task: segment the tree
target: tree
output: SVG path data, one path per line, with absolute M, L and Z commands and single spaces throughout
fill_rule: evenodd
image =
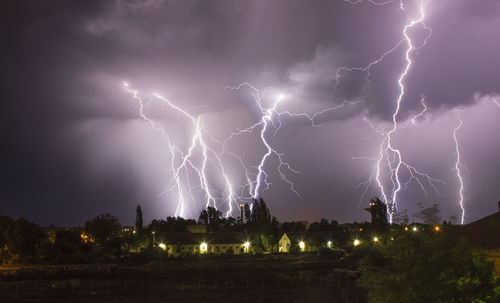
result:
M 387 226 L 388 225 L 387 212 L 387 208 L 386 204 L 381 201 L 378 197 L 376 197 L 370 200 L 370 207 L 365 209 L 366 210 L 371 213 L 371 222 L 372 226 L 375 230 L 380 231 L 384 230 Z
M 249 223 L 248 222 L 250 221 L 251 211 L 249 206 L 248 203 L 245 203 L 244 208 L 244 210 L 245 222 Z
M 404 225 L 408 225 L 409 221 L 408 211 L 409 210 L 405 209 L 402 211 L 398 211 L 396 210 L 394 211 L 393 220 L 394 223 Z
M 81 249 L 83 244 L 82 239 L 79 232 L 70 230 L 57 231 L 55 235 L 54 247 L 58 249 L 61 253 L 68 254 L 74 254 L 79 253 Z
M 196 224 L 196 221 L 190 219 L 186 220 L 181 217 L 170 217 L 170 216 L 165 219 L 167 220 L 159 219 L 154 219 L 149 226 L 149 229 L 157 233 L 166 232 L 187 232 L 187 225 L 192 225 Z
M 414 218 L 420 219 L 424 224 L 428 224 L 435 225 L 440 223 L 441 222 L 440 211 L 439 205 L 435 204 L 434 204 L 430 207 L 426 207 L 425 209 L 423 203 L 417 203 L 417 205 L 420 210 L 416 213 L 412 214 Z
M 142 210 L 140 205 L 137 205 L 136 210 L 136 218 L 135 225 L 136 231 L 138 234 L 142 234 L 143 230 L 143 217 Z
M 274 245 L 277 241 L 279 230 L 279 223 L 275 217 L 271 215 L 269 210 L 266 204 L 262 198 L 258 199 L 254 199 L 253 203 L 252 212 L 249 214 L 246 225 L 249 232 L 253 233 L 252 245 L 256 248 L 260 249 L 271 250 Z
M 230 232 L 238 230 L 240 227 L 239 223 L 238 225 L 238 220 L 232 217 L 227 217 L 229 218 L 222 218 L 221 221 L 221 231 L 226 232 Z
M 210 207 L 210 206 L 200 212 L 198 223 L 207 225 L 207 228 L 209 232 L 213 232 L 220 231 L 220 229 L 222 222 L 222 213 L 213 207 Z
M 5 231 L 4 235 L 6 244 L 8 248 L 8 253 L 13 257 L 18 256 L 22 257 L 35 256 L 41 240 L 46 236 L 43 233 L 37 225 L 28 221 L 22 217 L 10 223 Z
M 85 230 L 98 245 L 105 247 L 109 247 L 114 246 L 119 238 L 121 231 L 121 226 L 119 222 L 117 217 L 113 216 L 108 213 L 98 216 L 86 222 L 85 226 Z
M 438 233 L 422 230 L 417 233 L 411 233 L 399 231 L 392 235 L 394 240 L 375 246 L 379 253 L 379 257 L 364 262 L 363 274 L 358 282 L 368 289 L 368 296 L 369 302 L 397 303 L 432 302 L 442 303 L 447 302 L 497 302 L 500 297 L 500 284 L 494 278 L 491 267 L 486 261 L 482 253 L 474 249 L 448 225 L 447 228 Z
M 8 216 L 0 216 L 0 251 L 3 251 L 4 247 L 6 243 L 4 232 L 12 222 L 13 220 Z

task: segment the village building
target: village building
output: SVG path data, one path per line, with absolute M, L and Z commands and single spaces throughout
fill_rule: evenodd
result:
M 288 234 L 284 233 L 279 241 L 279 252 L 283 253 L 287 253 L 290 252 L 291 246 L 291 241 L 287 235 Z
M 487 257 L 490 261 L 496 276 L 500 278 L 500 202 L 498 202 L 498 212 L 468 224 L 464 226 L 464 232 L 470 243 L 479 247 L 483 250 Z
M 202 233 L 178 232 L 170 232 L 157 235 L 157 242 L 159 247 L 165 251 L 166 251 L 169 256 L 176 256 L 200 254 L 232 254 L 236 255 L 248 253 L 250 252 L 250 242 L 248 241 L 243 233 L 236 232 Z

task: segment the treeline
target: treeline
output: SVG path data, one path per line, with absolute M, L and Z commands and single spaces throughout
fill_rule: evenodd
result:
M 197 220 L 171 217 L 153 220 L 150 224 L 144 225 L 141 207 L 137 206 L 135 227 L 122 226 L 117 217 L 109 214 L 100 215 L 87 221 L 84 227 L 70 228 L 57 228 L 53 226 L 44 229 L 22 218 L 14 220 L 6 216 L 0 216 L 0 257 L 2 263 L 94 263 L 163 260 L 168 257 L 158 246 L 157 236 L 167 232 L 187 232 L 188 226 L 203 227 L 208 232 L 243 232 L 251 242 L 252 254 L 278 252 L 278 241 L 285 232 L 292 241 L 290 252 L 299 254 L 299 241 L 307 239 L 307 244 L 325 248 L 325 239 L 329 239 L 326 251 L 339 250 L 345 252 L 343 259 L 332 259 L 332 267 L 357 270 L 361 276 L 357 284 L 365 288 L 370 302 L 500 302 L 500 281 L 494 277 L 490 261 L 485 258 L 484 251 L 470 245 L 462 232 L 462 226 L 440 221 L 439 208 L 434 205 L 428 208 L 420 207 L 420 212 L 411 217 L 419 219 L 420 223 L 408 223 L 408 216 L 403 213 L 398 216 L 404 219 L 396 224 L 388 224 L 385 204 L 375 197 L 366 209 L 371 215 L 371 222 L 340 224 L 336 221 L 320 220 L 309 225 L 304 222 L 280 222 L 270 212 L 265 202 L 261 199 L 253 201 L 252 207 L 245 205 L 243 218 L 224 218 L 221 212 L 211 207 L 204 209 Z M 315 238 L 311 235 L 328 235 Z M 321 248 L 317 253 L 322 254 Z
M 89 220 L 81 227 L 62 227 L 51 226 L 43 228 L 21 217 L 15 220 L 7 216 L 0 216 L 0 262 L 4 264 L 27 263 L 82 263 L 115 260 L 128 256 L 133 252 L 153 250 L 157 247 L 157 236 L 166 232 L 187 232 L 188 226 L 199 225 L 205 227 L 207 232 L 243 232 L 251 242 L 251 248 L 253 253 L 278 251 L 278 242 L 283 233 L 287 233 L 292 241 L 292 252 L 298 251 L 297 239 L 303 239 L 307 231 L 329 231 L 333 235 L 335 247 L 340 248 L 349 248 L 350 235 L 361 227 L 369 228 L 369 223 L 358 223 L 340 224 L 336 221 L 330 221 L 322 219 L 309 225 L 304 222 L 286 222 L 280 223 L 271 213 L 263 199 L 258 199 L 252 202 L 252 211 L 247 203 L 244 209 L 244 218 L 223 217 L 222 213 L 213 207 L 209 207 L 201 211 L 198 220 L 175 217 L 168 217 L 164 219 L 154 219 L 148 225 L 144 224 L 141 207 L 137 205 L 135 226 L 122 226 L 117 217 L 108 213 L 97 216 Z

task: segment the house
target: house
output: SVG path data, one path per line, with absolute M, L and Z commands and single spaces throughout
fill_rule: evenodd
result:
M 279 241 L 279 252 L 284 252 L 282 253 L 289 252 L 290 252 L 291 245 L 291 241 L 287 235 L 288 234 L 284 233 Z
M 304 234 L 295 236 L 298 238 L 293 238 L 293 241 L 285 232 L 279 241 L 279 252 L 287 252 L 296 251 L 309 253 L 312 252 L 317 252 L 323 249 L 327 249 L 336 252 L 340 257 L 344 252 L 343 250 L 338 248 L 336 244 L 335 235 L 335 231 L 308 231 Z
M 500 202 L 498 202 L 498 212 L 468 224 L 464 226 L 464 233 L 469 240 L 470 243 L 479 247 L 483 250 L 490 261 L 494 270 L 496 276 L 500 278 Z
M 204 233 L 174 232 L 160 233 L 157 237 L 158 246 L 165 251 L 170 256 L 201 254 L 242 254 L 250 252 L 250 244 L 243 233 L 235 232 Z

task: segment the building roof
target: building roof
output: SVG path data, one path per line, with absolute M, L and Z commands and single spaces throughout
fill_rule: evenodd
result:
M 468 224 L 463 227 L 464 233 L 471 243 L 485 248 L 500 248 L 500 201 L 499 204 L 499 211 L 493 214 Z
M 164 233 L 160 233 L 157 237 L 158 241 L 170 244 L 190 245 L 194 244 L 195 246 L 204 242 L 210 244 L 226 244 L 243 243 L 247 241 L 243 233 L 237 232 L 228 232 L 206 233 L 173 232 L 168 232 Z

